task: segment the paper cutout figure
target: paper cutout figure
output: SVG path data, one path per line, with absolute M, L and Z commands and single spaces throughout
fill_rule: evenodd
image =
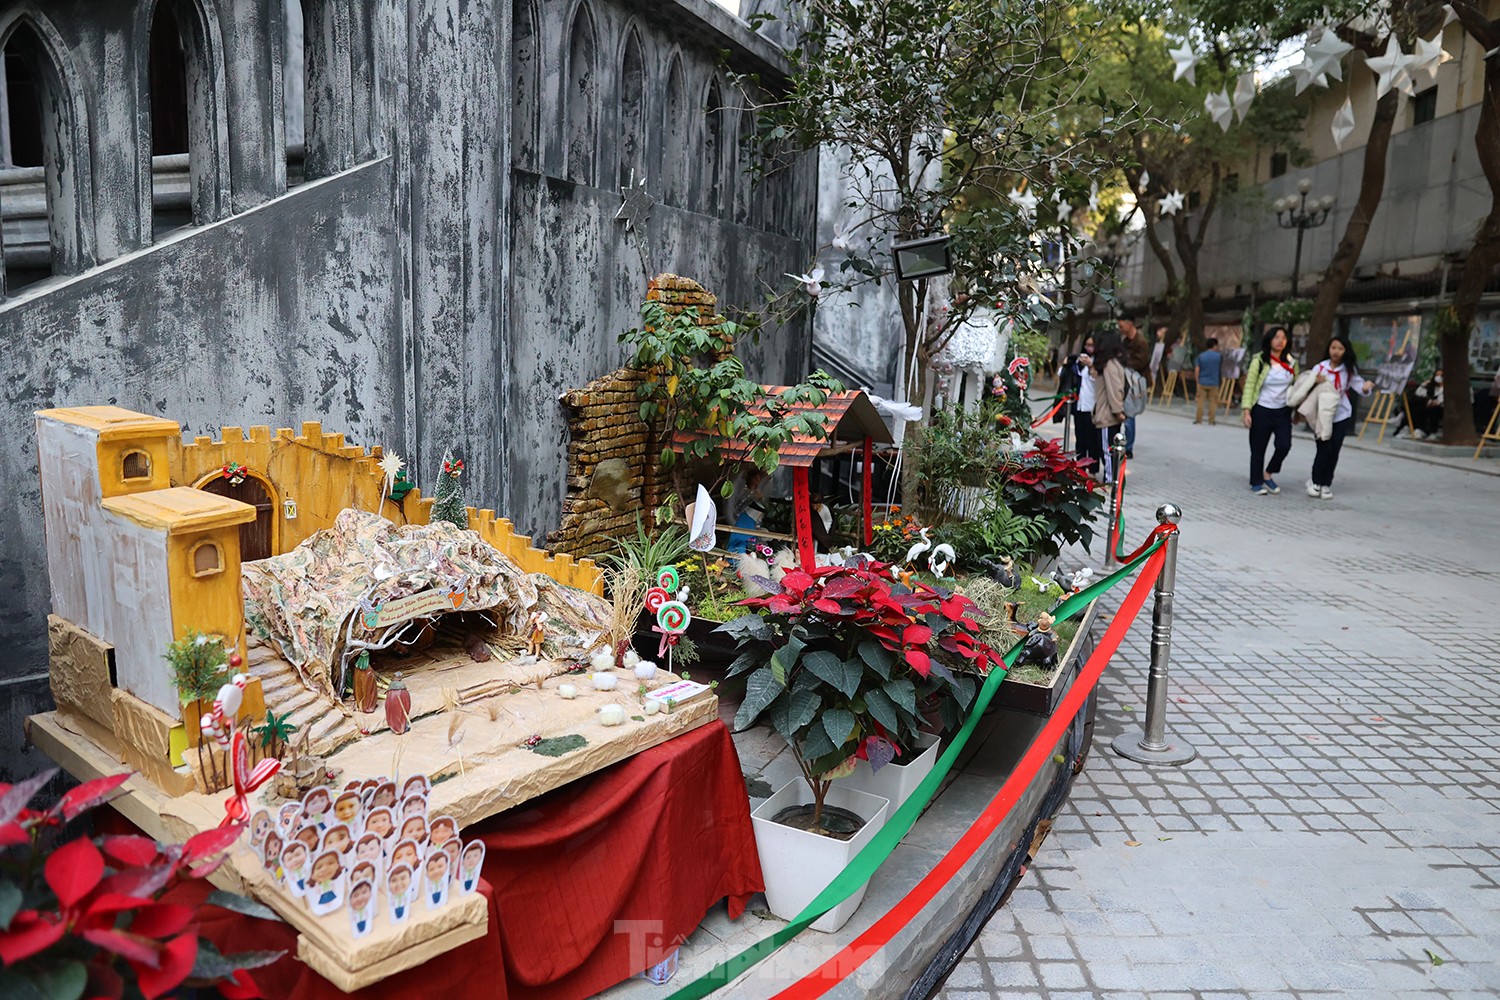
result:
M 380 835 L 373 832 L 365 832 L 357 842 L 354 855 L 357 862 L 379 863 L 384 855 L 384 842 Z
M 326 788 L 318 787 L 307 792 L 303 799 L 302 810 L 304 823 L 315 825 L 321 830 L 328 825 L 328 817 L 332 804 L 330 793 Z
M 275 880 L 280 881 L 282 876 L 281 854 L 285 846 L 285 841 L 277 831 L 270 832 L 258 849 L 258 855 L 263 865 Z
M 1233 122 L 1233 105 L 1227 93 L 1223 89 L 1207 94 L 1204 103 L 1205 109 L 1212 119 L 1220 126 L 1223 131 L 1227 132 Z
M 366 809 L 370 808 L 374 792 L 385 779 L 378 779 L 372 778 L 365 781 L 360 784 L 359 789 L 362 806 Z
M 457 880 L 460 893 L 465 894 L 475 891 L 481 875 L 486 846 L 481 840 L 474 840 L 465 845 L 462 852 Z
M 401 814 L 403 822 L 413 816 L 426 816 L 427 810 L 427 802 L 424 795 L 411 795 L 403 800 Z
M 349 892 L 349 902 L 351 925 L 354 937 L 363 937 L 372 929 L 374 921 L 375 898 L 374 887 L 372 881 L 357 881 Z
M 408 840 L 398 842 L 392 852 L 392 867 L 405 866 L 415 872 L 419 865 L 421 858 L 421 852 L 416 842 Z
M 1402 52 L 1399 40 L 1395 34 L 1390 34 L 1384 54 L 1366 59 L 1366 66 L 1377 75 L 1377 100 L 1387 94 L 1390 90 L 1395 89 L 1411 94 L 1414 89 L 1414 85 L 1407 71 L 1408 57 Z
M 392 869 L 387 879 L 387 893 L 391 919 L 393 923 L 402 923 L 410 916 L 413 879 L 412 868 L 401 864 Z
M 1355 119 L 1351 99 L 1347 97 L 1345 101 L 1333 118 L 1331 128 L 1333 139 L 1337 148 L 1342 150 L 1345 143 L 1355 130 Z
M 1169 47 L 1168 52 L 1174 64 L 1174 81 L 1186 78 L 1190 85 L 1196 85 L 1195 72 L 1196 65 L 1201 57 L 1193 51 L 1189 40 L 1184 39 L 1180 48 L 1174 49 Z
M 428 839 L 428 828 L 425 816 L 421 815 L 414 815 L 409 817 L 402 823 L 400 836 L 403 841 L 408 840 L 421 844 Z
M 447 853 L 440 848 L 430 851 L 424 865 L 423 889 L 424 903 L 429 909 L 436 909 L 446 904 L 448 900 L 450 879 L 449 878 L 450 863 Z
M 302 815 L 302 807 L 300 802 L 289 802 L 282 805 L 278 813 L 278 825 L 284 836 L 299 828 Z
M 310 853 L 317 850 L 321 846 L 322 834 L 316 825 L 308 824 L 300 828 L 294 838 L 305 846 Z
M 373 883 L 378 879 L 380 868 L 377 860 L 377 863 L 364 862 L 357 863 L 351 872 L 349 880 L 350 885 L 356 885 L 362 881 L 369 881 Z
M 310 852 L 306 845 L 300 841 L 292 841 L 282 850 L 281 863 L 283 881 L 287 888 L 299 894 L 304 893 L 306 889 L 307 872 Z
M 334 804 L 334 814 L 336 821 L 347 826 L 352 831 L 358 829 L 362 806 L 359 790 L 345 792 L 339 795 Z
M 706 552 L 712 549 L 716 542 L 715 526 L 718 514 L 716 506 L 708 491 L 703 485 L 699 483 L 695 501 L 687 505 L 686 516 L 690 527 L 689 534 L 689 547 L 695 551 Z
M 441 847 L 449 841 L 458 838 L 458 823 L 451 817 L 444 816 L 434 818 L 428 828 L 428 835 L 433 846 Z
M 1178 190 L 1174 189 L 1174 191 L 1162 198 L 1160 204 L 1160 210 L 1162 215 L 1174 215 L 1184 207 L 1185 201 L 1184 195 Z
M 339 854 L 332 850 L 326 850 L 319 854 L 312 866 L 312 870 L 307 882 L 306 894 L 311 911 L 316 915 L 325 915 L 339 908 L 344 903 L 343 879 L 343 868 Z
M 272 831 L 273 825 L 269 812 L 263 808 L 253 814 L 250 821 L 250 842 L 252 846 L 258 848 Z
M 336 824 L 328 829 L 324 834 L 321 845 L 321 849 L 335 851 L 341 856 L 348 853 L 353 845 L 353 839 L 348 827 L 343 824 Z
M 371 804 L 371 809 L 383 807 L 394 808 L 397 801 L 396 788 L 394 782 L 385 779 L 376 787 Z
M 1256 94 L 1256 85 L 1254 73 L 1243 73 L 1238 77 L 1233 97 L 1233 103 L 1234 109 L 1240 121 L 1244 121 Z
M 418 794 L 424 798 L 430 794 L 431 787 L 428 778 L 420 773 L 408 778 L 404 784 L 401 793 L 403 798 Z
M 365 831 L 378 836 L 384 844 L 388 844 L 392 839 L 395 833 L 395 825 L 391 809 L 384 807 L 373 808 L 366 820 Z

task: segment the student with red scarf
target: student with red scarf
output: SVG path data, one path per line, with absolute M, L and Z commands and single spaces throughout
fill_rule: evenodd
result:
M 1242 400 L 1243 424 L 1249 429 L 1250 457 L 1250 489 L 1253 495 L 1277 494 L 1281 489 L 1272 477 L 1279 472 L 1291 447 L 1293 410 L 1288 403 L 1288 393 L 1297 374 L 1296 362 L 1287 352 L 1290 337 L 1284 326 L 1274 326 L 1265 334 L 1260 351 L 1249 363 Z M 1264 462 L 1267 447 L 1274 436 L 1275 446 L 1270 462 Z

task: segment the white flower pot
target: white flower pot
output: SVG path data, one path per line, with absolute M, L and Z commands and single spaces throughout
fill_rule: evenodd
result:
M 919 735 L 916 746 L 907 750 L 905 756 L 874 771 L 867 760 L 858 760 L 851 775 L 836 780 L 835 787 L 846 787 L 888 798 L 890 802 L 889 813 L 893 815 L 931 771 L 941 751 L 940 740 L 935 734 L 924 734 Z
M 825 804 L 850 810 L 865 819 L 865 824 L 850 840 L 841 840 L 795 829 L 773 822 L 771 818 L 789 807 L 812 803 L 812 791 L 800 777 L 787 783 L 751 813 L 770 911 L 783 919 L 792 920 L 810 903 L 883 827 L 891 805 L 886 798 L 851 788 L 836 781 L 827 794 Z M 811 924 L 812 929 L 829 933 L 835 932 L 855 914 L 868 886 L 861 886 L 854 894 Z

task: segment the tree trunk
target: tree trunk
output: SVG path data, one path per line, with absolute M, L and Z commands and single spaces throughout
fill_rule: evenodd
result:
M 1388 163 L 1388 151 L 1400 93 L 1394 89 L 1377 101 L 1369 139 L 1365 148 L 1359 194 L 1340 243 L 1318 285 L 1307 345 L 1308 358 L 1322 358 L 1332 335 L 1338 306 L 1343 292 L 1356 266 L 1382 198 Z

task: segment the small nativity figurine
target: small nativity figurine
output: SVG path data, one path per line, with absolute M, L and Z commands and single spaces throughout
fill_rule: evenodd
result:
M 545 625 L 549 617 L 546 611 L 534 610 L 528 618 L 528 634 L 527 653 L 533 657 L 540 659 L 542 655 L 542 648 L 545 637 Z
M 1031 664 L 1051 668 L 1057 664 L 1057 637 L 1052 628 L 1054 620 L 1050 614 L 1040 613 L 1036 621 L 1027 626 L 1027 631 L 1022 650 L 1015 662 L 1016 666 Z

